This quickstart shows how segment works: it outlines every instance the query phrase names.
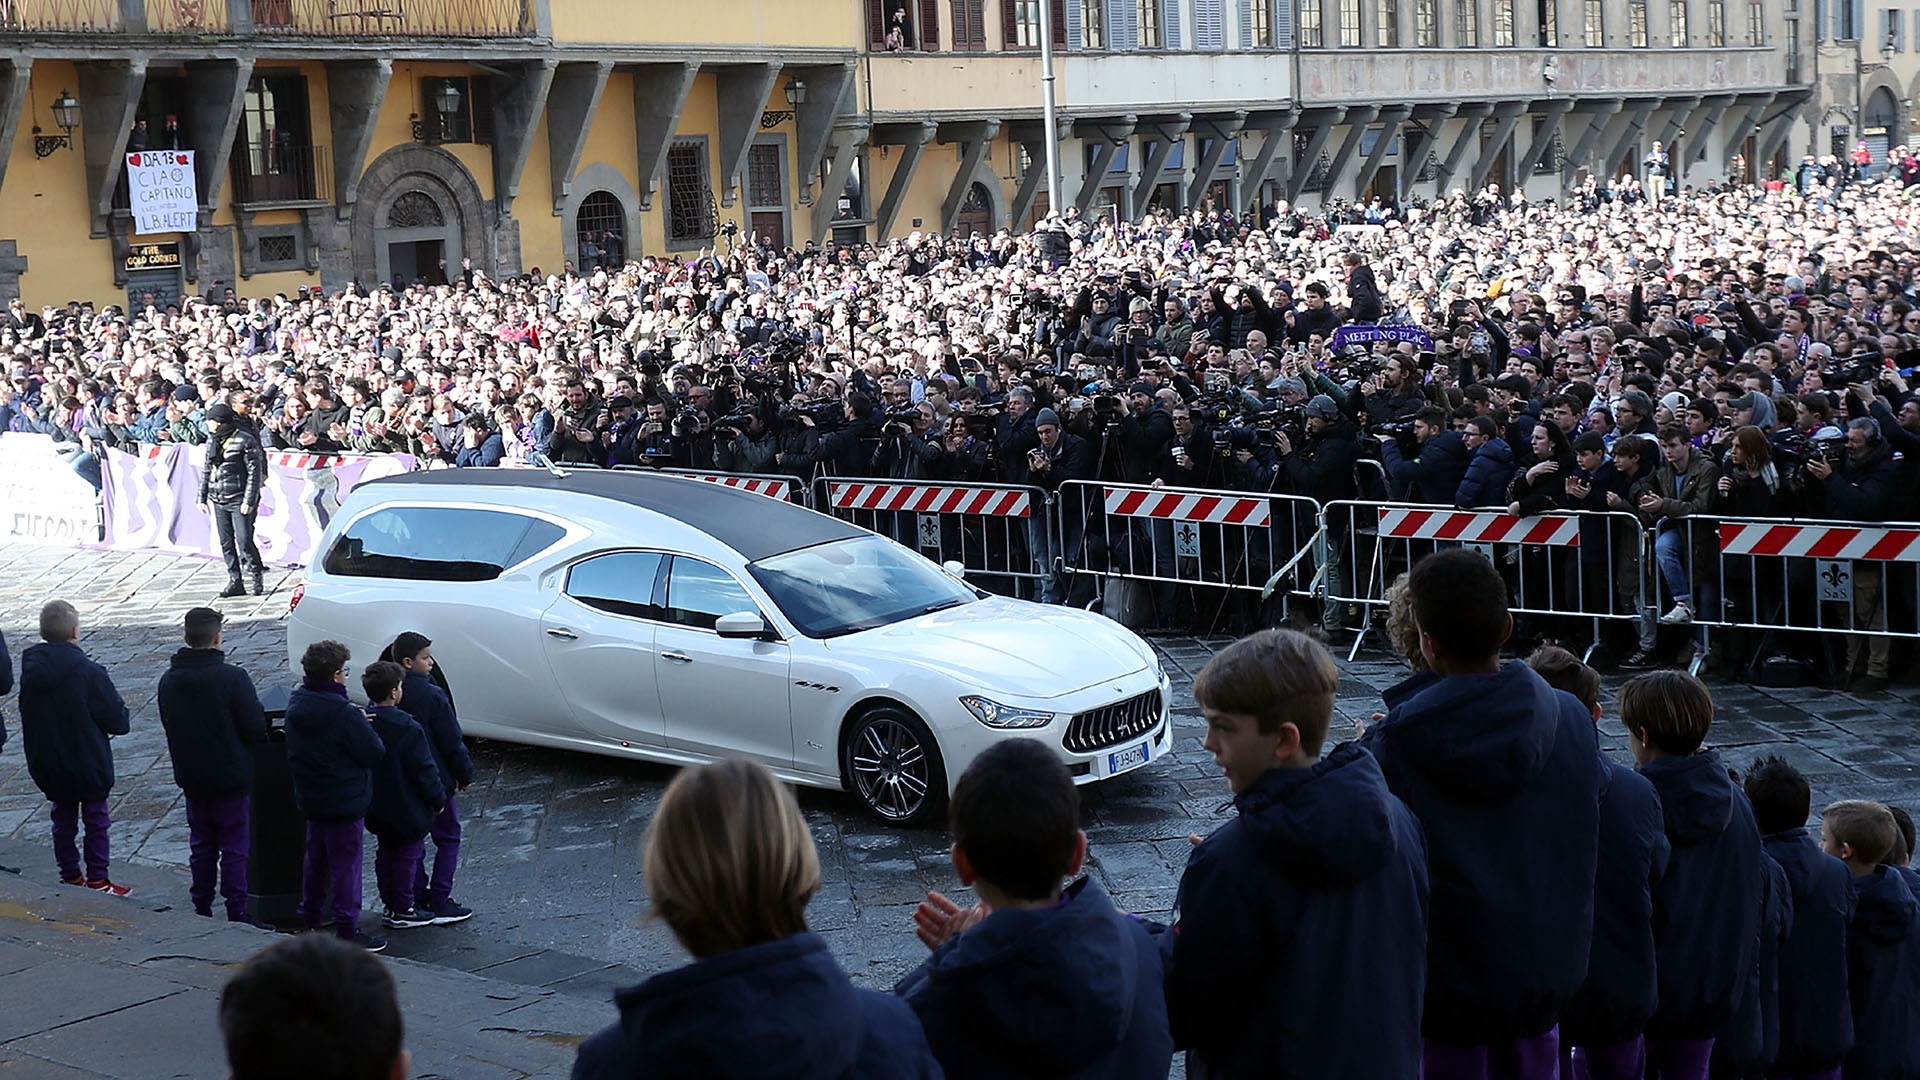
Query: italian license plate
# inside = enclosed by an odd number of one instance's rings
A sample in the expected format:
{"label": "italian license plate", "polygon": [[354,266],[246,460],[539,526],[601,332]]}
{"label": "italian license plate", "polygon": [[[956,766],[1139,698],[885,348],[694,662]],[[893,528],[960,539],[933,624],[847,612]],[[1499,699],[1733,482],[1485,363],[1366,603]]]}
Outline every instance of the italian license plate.
{"label": "italian license plate", "polygon": [[1145,763],[1150,757],[1151,742],[1141,743],[1109,754],[1109,776]]}

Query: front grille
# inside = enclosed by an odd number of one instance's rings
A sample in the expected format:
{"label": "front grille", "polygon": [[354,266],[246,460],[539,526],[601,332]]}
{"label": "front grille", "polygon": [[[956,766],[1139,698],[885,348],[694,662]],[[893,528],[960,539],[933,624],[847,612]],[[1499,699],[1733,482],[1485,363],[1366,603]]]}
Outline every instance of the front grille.
{"label": "front grille", "polygon": [[1162,705],[1161,692],[1155,689],[1131,698],[1074,715],[1068,725],[1063,742],[1064,748],[1073,753],[1086,753],[1130,740],[1151,731],[1159,722]]}

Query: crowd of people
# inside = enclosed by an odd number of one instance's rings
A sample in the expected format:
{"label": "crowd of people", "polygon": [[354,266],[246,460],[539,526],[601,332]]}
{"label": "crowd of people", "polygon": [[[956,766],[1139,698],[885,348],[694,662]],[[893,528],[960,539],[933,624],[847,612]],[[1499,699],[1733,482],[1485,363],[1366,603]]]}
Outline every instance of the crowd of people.
{"label": "crowd of people", "polygon": [[[1482,554],[1457,547],[1427,556],[1396,584],[1395,641],[1415,669],[1353,741],[1327,747],[1340,674],[1322,645],[1297,631],[1263,630],[1220,651],[1194,680],[1208,750],[1232,792],[1236,814],[1207,837],[1193,836],[1169,924],[1123,912],[1090,875],[1078,788],[1055,754],[1036,741],[1010,738],[985,750],[957,780],[949,804],[952,873],[972,903],[929,892],[911,922],[929,957],[888,992],[855,988],[807,917],[823,879],[813,837],[792,793],[761,766],[736,759],[682,770],[653,811],[641,857],[648,902],[692,960],[615,995],[620,1018],[579,1046],[575,1080],[627,1077],[986,1078],[1059,1076],[1161,1080],[1182,1050],[1188,1078],[1385,1077],[1436,1080],[1752,1080],[1763,1077],[1912,1080],[1920,1071],[1920,893],[1911,816],[1875,801],[1833,801],[1810,833],[1814,794],[1806,777],[1781,757],[1763,757],[1736,775],[1710,743],[1715,706],[1707,686],[1681,671],[1646,672],[1625,683],[1615,701],[1632,762],[1611,760],[1595,734],[1603,712],[1600,675],[1561,648],[1503,662],[1512,623],[1500,574]],[[405,1054],[391,984],[359,950],[312,936],[271,948],[242,969],[222,997],[221,1023],[237,1078],[307,1075],[370,1080],[404,1074]],[[379,1009],[376,1038],[340,1040],[324,1019]],[[303,987],[316,998],[293,1023],[275,1024],[270,1005]],[[367,720],[342,706],[327,725],[358,733]],[[324,642],[308,650],[310,673],[337,663]]]}

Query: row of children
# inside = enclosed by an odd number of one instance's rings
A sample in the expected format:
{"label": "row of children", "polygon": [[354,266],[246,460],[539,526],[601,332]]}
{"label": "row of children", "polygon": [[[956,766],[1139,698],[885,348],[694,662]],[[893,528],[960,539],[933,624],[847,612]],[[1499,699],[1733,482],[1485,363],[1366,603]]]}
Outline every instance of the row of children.
{"label": "row of children", "polygon": [[1818,845],[1805,831],[1812,797],[1806,779],[1778,758],[1761,761],[1740,785],[1706,742],[1715,707],[1705,685],[1680,672],[1649,673],[1626,684],[1618,700],[1635,767],[1609,761],[1599,748],[1600,678],[1562,650],[1503,665],[1499,653],[1512,628],[1501,577],[1482,555],[1460,548],[1423,559],[1407,583],[1424,671],[1387,692],[1388,712],[1324,755],[1339,673],[1322,646],[1299,634],[1266,630],[1220,651],[1194,681],[1209,750],[1233,790],[1237,817],[1191,847],[1170,927],[1123,914],[1081,869],[1088,850],[1074,787],[1057,757],[1019,739],[990,747],[959,778],[950,805],[954,873],[979,899],[970,907],[930,893],[913,920],[933,955],[889,996],[854,990],[804,918],[820,874],[805,823],[763,769],[733,761],[676,777],[651,824],[643,869],[654,908],[696,960],[616,996],[622,1019],[581,1046],[575,1080],[634,1075],[846,1077],[1164,1077],[1175,1049],[1186,1049],[1188,1078],[1352,1077],[1437,1080],[1762,1077],[1916,1080],[1920,1073],[1920,883],[1905,865],[1912,838],[1882,804],[1841,801],[1826,809]]}
{"label": "row of children", "polygon": [[[310,928],[322,925],[330,911],[335,932],[375,949],[385,944],[358,931],[362,877],[360,833],[371,830],[381,842],[375,870],[390,927],[459,923],[473,914],[450,897],[461,838],[455,794],[472,780],[473,768],[449,694],[434,682],[431,641],[412,632],[401,634],[361,679],[373,708],[365,712],[349,703],[344,682],[345,646],[325,641],[306,650],[304,682],[291,695],[284,722],[296,805],[307,821],[300,914]],[[211,916],[216,887],[231,921],[249,921],[248,877],[256,746],[267,739],[268,723],[251,676],[224,658],[222,613],[198,606],[184,616],[184,642],[160,680],[156,697],[176,783],[183,791],[189,830],[190,899],[198,915]],[[132,890],[108,878],[114,760],[110,738],[130,732],[128,711],[107,670],[79,648],[79,615],[71,603],[53,599],[39,613],[40,642],[22,652],[19,706],[24,747],[30,776],[51,804],[53,847],[62,882],[124,897]],[[0,694],[12,689],[12,668],[0,638]],[[436,845],[430,878],[423,864],[427,839]],[[84,822],[84,853],[77,842]]]}

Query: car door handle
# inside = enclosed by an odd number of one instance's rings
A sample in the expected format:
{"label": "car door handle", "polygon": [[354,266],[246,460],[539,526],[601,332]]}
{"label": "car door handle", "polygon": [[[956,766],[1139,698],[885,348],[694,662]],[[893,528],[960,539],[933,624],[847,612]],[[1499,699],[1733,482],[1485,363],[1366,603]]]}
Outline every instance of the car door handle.
{"label": "car door handle", "polygon": [[577,640],[577,634],[565,628],[546,628],[545,633],[549,636],[555,638],[569,640]]}
{"label": "car door handle", "polygon": [[691,657],[679,652],[664,652],[659,655],[662,659],[684,664],[693,662]]}

